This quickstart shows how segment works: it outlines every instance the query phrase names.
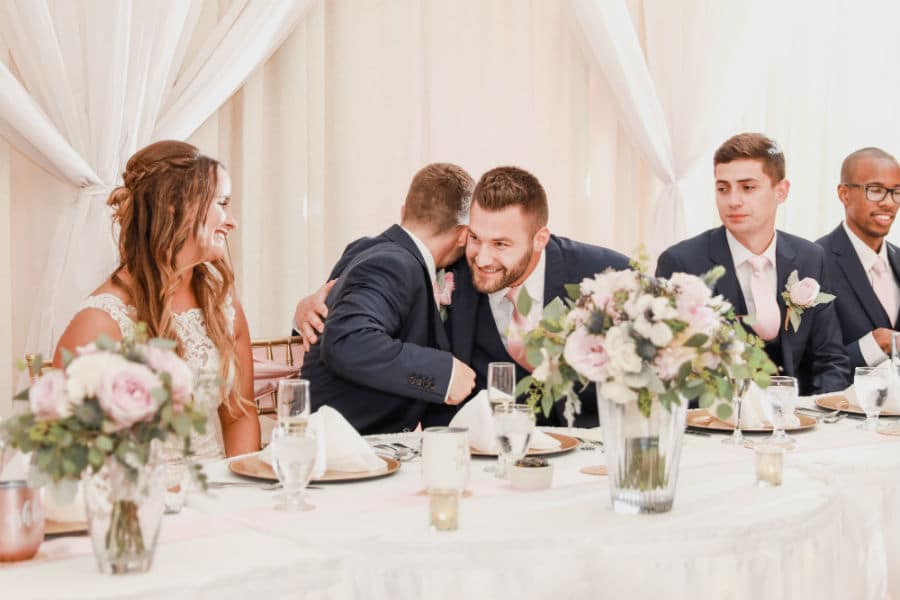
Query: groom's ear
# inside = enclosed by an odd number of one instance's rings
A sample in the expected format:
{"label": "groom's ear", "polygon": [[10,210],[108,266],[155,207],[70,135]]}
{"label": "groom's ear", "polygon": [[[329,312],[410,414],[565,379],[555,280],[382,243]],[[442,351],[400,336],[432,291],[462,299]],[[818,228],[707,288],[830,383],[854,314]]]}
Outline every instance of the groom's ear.
{"label": "groom's ear", "polygon": [[533,251],[538,252],[542,251],[548,243],[550,238],[550,232],[547,226],[542,226],[535,234],[533,238]]}

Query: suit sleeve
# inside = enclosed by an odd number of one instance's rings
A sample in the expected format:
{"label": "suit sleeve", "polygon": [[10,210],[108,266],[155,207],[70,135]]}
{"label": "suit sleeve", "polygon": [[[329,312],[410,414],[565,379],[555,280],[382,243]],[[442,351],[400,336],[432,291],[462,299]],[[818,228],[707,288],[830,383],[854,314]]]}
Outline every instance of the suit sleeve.
{"label": "suit sleeve", "polygon": [[667,278],[665,279],[671,278],[672,274],[676,272],[682,272],[683,268],[678,262],[670,250],[666,250],[659,256],[655,273],[656,277]]}
{"label": "suit sleeve", "polygon": [[383,256],[376,260],[363,261],[344,272],[339,294],[331,308],[321,343],[322,360],[336,375],[361,385],[399,396],[443,404],[448,389],[452,371],[452,355],[448,352],[403,341],[399,336],[405,319],[412,318],[416,298],[426,283],[418,266],[414,269],[397,257]]}
{"label": "suit sleeve", "polygon": [[[814,393],[825,393],[841,391],[849,387],[851,378],[850,363],[846,348],[843,343],[841,330],[834,301],[814,308],[812,328],[804,355],[811,357],[810,368]],[[820,284],[822,290],[829,290],[828,274],[824,266],[824,260],[820,258]]]}

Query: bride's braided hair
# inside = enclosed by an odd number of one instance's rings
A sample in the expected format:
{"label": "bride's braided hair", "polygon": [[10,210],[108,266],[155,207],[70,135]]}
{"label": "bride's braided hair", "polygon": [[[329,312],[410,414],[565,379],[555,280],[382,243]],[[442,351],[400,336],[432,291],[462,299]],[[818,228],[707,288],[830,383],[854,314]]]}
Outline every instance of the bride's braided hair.
{"label": "bride's braided hair", "polygon": [[[219,351],[222,381],[228,381],[235,358],[234,334],[225,311],[228,296],[233,293],[234,275],[231,267],[224,259],[193,266],[191,273],[178,272],[175,259],[186,242],[198,235],[216,191],[219,162],[202,154],[193,145],[178,141],[161,141],[143,148],[130,158],[123,174],[124,185],[114,189],[107,202],[113,210],[113,222],[119,225],[119,264],[111,277],[114,282],[128,290],[137,312],[137,319],[147,324],[149,335],[178,341],[178,353],[183,355],[184,349],[173,326],[172,295],[185,275],[191,276],[191,285],[204,316],[209,337]],[[235,394],[227,405],[230,411],[244,403],[239,396]],[[126,270],[131,278],[127,286],[119,275]],[[231,389],[240,390],[239,381]]]}

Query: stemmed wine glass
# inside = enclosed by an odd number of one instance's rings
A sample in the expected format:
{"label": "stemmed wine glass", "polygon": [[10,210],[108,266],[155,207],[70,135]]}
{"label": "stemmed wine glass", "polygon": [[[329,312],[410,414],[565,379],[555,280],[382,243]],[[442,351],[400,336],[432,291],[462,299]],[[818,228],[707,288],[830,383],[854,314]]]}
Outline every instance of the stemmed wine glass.
{"label": "stemmed wine glass", "polygon": [[515,402],[515,389],[516,385],[515,364],[511,362],[492,362],[488,364],[487,381],[487,390],[489,403],[492,407],[501,404],[509,404]]}
{"label": "stemmed wine glass", "polygon": [[741,425],[740,421],[743,398],[749,388],[751,383],[751,379],[745,379],[740,381],[735,385],[732,398],[732,411],[734,418],[734,428],[732,436],[724,438],[722,441],[723,444],[739,445],[744,445],[744,438],[741,429]]}
{"label": "stemmed wine glass", "polygon": [[880,367],[857,367],[855,371],[854,386],[857,401],[866,414],[866,421],[856,427],[859,429],[876,432],[878,425],[878,418],[888,395],[891,371]]}
{"label": "stemmed wine glass", "polygon": [[785,376],[772,376],[769,386],[766,390],[766,395],[772,415],[773,434],[765,440],[765,444],[782,447],[788,449],[794,447],[794,440],[785,433],[785,415],[793,412],[798,394],[797,380],[793,377]]}
{"label": "stemmed wine glass", "polygon": [[307,426],[310,413],[310,404],[309,381],[301,379],[283,379],[278,382],[277,399],[277,413],[278,425],[273,431],[270,445],[273,469],[283,487],[282,503],[275,507],[280,510],[294,511],[301,510],[312,510],[314,506],[306,502],[303,493],[310,480],[315,462],[318,447],[316,433]]}
{"label": "stemmed wine glass", "polygon": [[509,466],[526,455],[535,425],[535,419],[533,409],[527,405],[517,404],[499,404],[494,406],[493,417],[498,446],[498,461],[495,475],[499,478],[506,478]]}

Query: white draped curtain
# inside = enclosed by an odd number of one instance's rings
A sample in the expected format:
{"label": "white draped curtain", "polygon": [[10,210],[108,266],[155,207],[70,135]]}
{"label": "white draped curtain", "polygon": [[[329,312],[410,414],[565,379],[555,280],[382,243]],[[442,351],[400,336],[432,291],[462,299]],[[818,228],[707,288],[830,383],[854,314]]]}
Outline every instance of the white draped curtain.
{"label": "white draped curtain", "polygon": [[575,18],[591,56],[608,81],[623,124],[647,165],[664,185],[656,203],[649,248],[653,255],[686,236],[685,213],[704,209],[695,198],[687,199],[682,189],[686,177],[697,167],[697,162],[732,133],[734,124],[755,97],[747,83],[761,81],[767,72],[772,51],[782,39],[775,30],[781,21],[773,18],[771,0],[748,2],[741,0],[644,0],[636,14],[630,13],[625,0],[572,0]]}
{"label": "white draped curtain", "polygon": [[110,189],[118,183],[127,158],[139,148],[155,140],[187,137],[228,99],[256,67],[276,50],[313,0],[235,0],[228,4],[219,22],[189,63],[183,64],[202,4],[191,0],[81,0],[77,2],[42,0],[6,0],[0,8],[0,34],[8,47],[16,75],[0,62],[0,133],[21,152],[80,188],[77,196],[60,213],[29,330],[27,349],[48,352],[82,299],[107,276],[115,265],[116,253],[105,201]]}

